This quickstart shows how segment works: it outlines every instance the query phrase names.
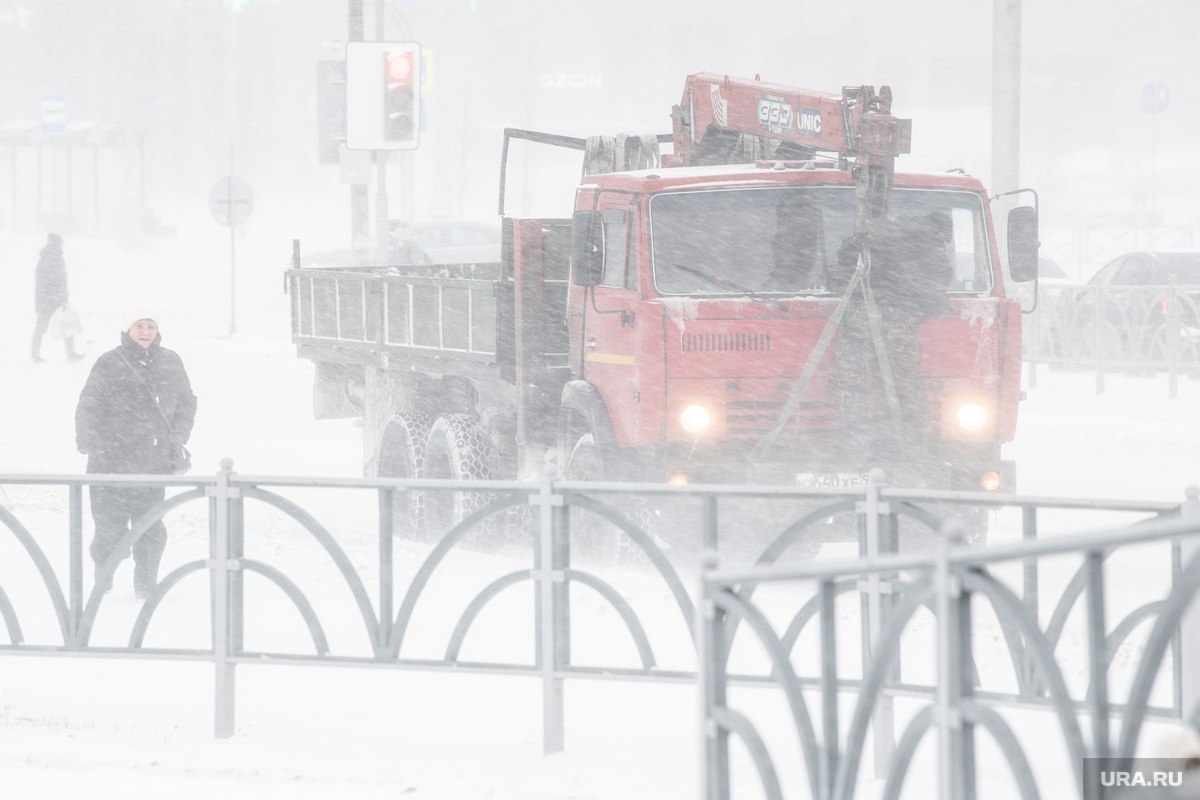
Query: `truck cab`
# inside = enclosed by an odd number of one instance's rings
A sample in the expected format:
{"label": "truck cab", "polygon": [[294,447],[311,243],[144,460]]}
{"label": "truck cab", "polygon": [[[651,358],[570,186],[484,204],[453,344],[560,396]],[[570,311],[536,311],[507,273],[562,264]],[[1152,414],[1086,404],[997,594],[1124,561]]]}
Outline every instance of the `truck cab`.
{"label": "truck cab", "polygon": [[977,179],[954,175],[897,175],[889,215],[896,234],[896,257],[876,259],[868,285],[884,323],[887,359],[901,407],[898,420],[882,399],[881,373],[861,315],[851,310],[829,326],[845,296],[848,248],[855,242],[856,185],[849,173],[831,161],[807,160],[652,169],[588,176],[577,191],[572,227],[572,260],[567,302],[570,380],[564,388],[558,435],[559,462],[566,477],[710,482],[733,479],[829,485],[853,484],[875,465],[919,483],[967,489],[996,488],[1012,483],[1013,467],[1000,460],[1000,445],[1014,437],[1019,386],[1020,306],[1007,296],[986,193]]}

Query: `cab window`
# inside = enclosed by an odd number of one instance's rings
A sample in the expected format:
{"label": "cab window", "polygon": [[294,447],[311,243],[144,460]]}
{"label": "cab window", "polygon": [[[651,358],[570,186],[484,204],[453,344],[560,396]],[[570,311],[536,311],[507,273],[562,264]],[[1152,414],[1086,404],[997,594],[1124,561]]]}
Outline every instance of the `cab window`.
{"label": "cab window", "polygon": [[601,285],[615,287],[625,287],[628,262],[628,213],[622,209],[609,209],[603,213],[604,247],[604,265]]}

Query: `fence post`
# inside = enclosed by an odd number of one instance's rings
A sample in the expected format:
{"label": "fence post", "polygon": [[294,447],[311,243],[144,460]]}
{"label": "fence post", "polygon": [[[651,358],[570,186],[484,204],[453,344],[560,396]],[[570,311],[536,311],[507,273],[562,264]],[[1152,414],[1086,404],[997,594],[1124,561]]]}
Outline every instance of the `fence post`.
{"label": "fence post", "polygon": [[[859,585],[865,624],[863,628],[862,667],[864,676],[873,662],[875,649],[884,623],[884,593],[892,591],[893,581],[885,581],[879,573],[873,570]],[[890,505],[881,499],[880,494],[887,484],[883,470],[876,468],[869,472],[864,501],[857,504],[857,513],[865,518],[865,540],[861,555],[869,560],[877,559],[883,551],[883,539],[886,529],[883,519],[890,514]],[[874,759],[874,775],[880,777],[885,776],[895,748],[894,733],[894,704],[891,696],[884,692],[879,698],[872,712]]]}
{"label": "fence post", "polygon": [[[1181,711],[1184,719],[1200,725],[1200,603],[1193,601],[1185,612],[1180,628],[1182,674],[1181,679]],[[1190,484],[1185,491],[1185,500],[1180,509],[1180,516],[1183,520],[1200,524],[1200,486]],[[1200,556],[1200,532],[1181,537],[1181,563],[1186,566],[1194,558]]]}
{"label": "fence post", "polygon": [[381,656],[389,652],[391,628],[395,613],[394,604],[394,505],[395,491],[394,487],[384,487],[379,490],[379,514],[380,518],[379,531],[379,627],[376,637],[376,655]]}
{"label": "fence post", "polygon": [[936,699],[938,735],[938,795],[941,800],[957,800],[963,796],[965,785],[964,778],[969,769],[968,761],[973,755],[966,752],[962,718],[959,702],[965,681],[965,665],[970,664],[969,635],[966,642],[962,641],[962,586],[958,575],[952,573],[949,558],[950,550],[965,539],[965,530],[959,520],[952,519],[943,524],[941,540],[938,545],[935,579],[937,618],[937,678]]}
{"label": "fence post", "polygon": [[83,607],[83,596],[82,585],[83,579],[82,484],[73,484],[69,486],[69,579],[70,588],[69,623],[70,647],[77,648],[79,644],[79,628]]}
{"label": "fence post", "polygon": [[[549,475],[541,479],[538,496],[536,500],[539,516],[537,543],[537,569],[539,640],[540,647],[539,661],[542,678],[543,712],[543,750],[546,755],[562,752],[565,744],[564,727],[563,680],[557,676],[558,668],[568,655],[569,637],[565,592],[565,565],[555,558],[558,527],[564,522],[565,512],[563,497],[555,493]],[[555,514],[556,508],[564,513]]]}
{"label": "fence post", "polygon": [[718,558],[716,550],[706,549],[701,555],[700,581],[694,620],[698,653],[697,678],[699,683],[701,750],[703,776],[701,797],[705,800],[728,800],[730,792],[729,735],[718,723],[714,711],[726,705],[726,623],[725,616],[711,597],[718,590],[710,579],[710,574],[717,568]]}
{"label": "fence post", "polygon": [[215,737],[227,738],[233,735],[235,724],[235,666],[229,659],[230,644],[233,637],[229,592],[229,571],[231,567],[231,503],[238,490],[229,487],[233,463],[231,459],[226,458],[221,460],[215,486],[210,490],[215,501],[215,531],[209,563],[212,613],[212,641],[215,670]]}

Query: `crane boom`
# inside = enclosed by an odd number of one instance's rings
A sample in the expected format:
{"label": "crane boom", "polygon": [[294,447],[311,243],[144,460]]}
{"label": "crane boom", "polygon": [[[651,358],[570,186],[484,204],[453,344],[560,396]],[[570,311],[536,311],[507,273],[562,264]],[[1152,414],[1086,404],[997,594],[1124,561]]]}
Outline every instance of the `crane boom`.
{"label": "crane boom", "polygon": [[770,157],[782,160],[809,160],[820,154],[832,154],[855,178],[859,198],[856,232],[863,234],[886,216],[891,190],[895,158],[911,148],[911,120],[894,117],[891,113],[892,94],[889,87],[845,86],[839,95],[711,73],[688,75],[681,103],[672,109],[674,164],[687,165],[728,163],[739,142],[754,136],[770,149]]}

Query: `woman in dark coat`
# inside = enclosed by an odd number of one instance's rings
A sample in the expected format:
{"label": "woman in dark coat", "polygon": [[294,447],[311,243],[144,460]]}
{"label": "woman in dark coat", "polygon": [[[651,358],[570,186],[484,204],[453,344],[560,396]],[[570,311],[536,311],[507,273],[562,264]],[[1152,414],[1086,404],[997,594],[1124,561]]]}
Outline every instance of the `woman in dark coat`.
{"label": "woman in dark coat", "polygon": [[[153,313],[137,310],[124,313],[120,346],[98,357],[81,393],[76,412],[76,435],[78,450],[88,455],[87,473],[170,474],[173,470],[172,449],[187,442],[193,427],[197,402],[181,358],[173,351],[163,348]],[[90,501],[96,530],[90,551],[98,571],[135,520],[166,497],[164,487],[90,486]],[[166,542],[166,529],[160,519],[133,544],[135,594],[143,599],[157,583],[158,568]]]}
{"label": "woman in dark coat", "polygon": [[[43,338],[52,315],[67,303],[68,299],[67,277],[61,236],[51,232],[47,238],[47,242],[40,252],[35,275],[35,310],[37,318],[32,341],[32,361],[43,362],[40,353]],[[64,341],[68,360],[74,361],[84,357],[74,350],[74,337],[65,337]]]}

